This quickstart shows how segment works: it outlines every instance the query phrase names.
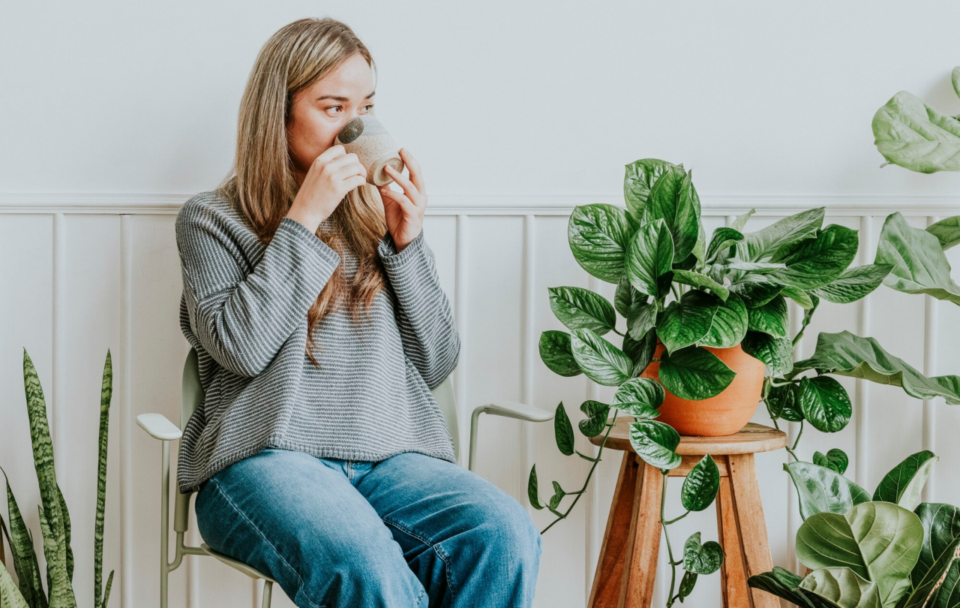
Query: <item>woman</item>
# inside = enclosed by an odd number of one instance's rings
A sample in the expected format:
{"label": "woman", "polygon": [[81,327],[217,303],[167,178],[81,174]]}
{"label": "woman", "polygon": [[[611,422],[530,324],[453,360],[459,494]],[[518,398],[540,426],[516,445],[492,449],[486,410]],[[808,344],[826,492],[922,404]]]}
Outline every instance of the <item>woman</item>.
{"label": "woman", "polygon": [[541,549],[541,535],[517,500],[455,462],[451,438],[432,392],[457,365],[460,344],[449,304],[439,284],[434,255],[421,230],[427,199],[420,165],[408,151],[400,151],[410,176],[389,172],[403,192],[367,185],[365,167],[333,141],[341,128],[353,117],[372,111],[374,91],[371,54],[348,26],[330,18],[299,20],[277,31],[260,51],[241,102],[235,170],[217,190],[193,196],[177,215],[176,234],[183,268],[182,330],[198,353],[205,401],[184,427],[177,481],[182,492],[197,490],[196,511],[199,530],[210,548],[245,562],[277,581],[297,606],[316,608],[323,606],[529,606],[533,598]]}

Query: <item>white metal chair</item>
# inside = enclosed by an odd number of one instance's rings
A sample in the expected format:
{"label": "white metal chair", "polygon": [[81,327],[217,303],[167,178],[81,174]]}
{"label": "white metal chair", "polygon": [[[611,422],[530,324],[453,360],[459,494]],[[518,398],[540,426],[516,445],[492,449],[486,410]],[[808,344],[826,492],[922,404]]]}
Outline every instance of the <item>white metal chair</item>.
{"label": "white metal chair", "polygon": [[[265,580],[262,597],[262,607],[269,608],[271,604],[273,580],[248,565],[212,550],[204,542],[198,547],[186,545],[184,539],[189,526],[190,494],[177,493],[175,504],[174,527],[176,534],[175,558],[169,561],[169,513],[170,465],[169,442],[181,439],[182,428],[203,401],[203,390],[200,382],[197,351],[192,347],[187,356],[183,372],[180,428],[161,414],[143,414],[137,417],[138,425],[154,438],[160,440],[162,445],[161,508],[160,601],[160,608],[168,608],[168,575],[181,565],[185,555],[211,556],[253,578]],[[485,413],[535,422],[543,422],[553,419],[553,412],[518,402],[500,401],[474,408],[471,419],[468,469],[473,471],[479,415]],[[460,462],[458,419],[451,376],[432,391],[444,415],[453,440],[456,459]]]}

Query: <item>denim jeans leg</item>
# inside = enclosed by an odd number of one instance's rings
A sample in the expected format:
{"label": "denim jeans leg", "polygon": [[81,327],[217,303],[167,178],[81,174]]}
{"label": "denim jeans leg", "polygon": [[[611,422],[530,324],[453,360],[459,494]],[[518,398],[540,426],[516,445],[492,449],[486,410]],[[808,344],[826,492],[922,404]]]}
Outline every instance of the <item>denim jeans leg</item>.
{"label": "denim jeans leg", "polygon": [[391,529],[411,568],[427,589],[430,607],[464,608],[478,606],[489,608],[516,608],[532,606],[542,548],[540,533],[524,508],[517,500],[480,476],[454,463],[414,452],[405,452],[382,461],[355,485]]}
{"label": "denim jeans leg", "polygon": [[348,606],[404,607],[425,606],[425,589],[404,560],[401,549],[373,508],[350,482],[339,467],[328,466],[320,459],[298,452],[269,449],[230,466],[213,477],[197,495],[196,506],[198,527],[204,540],[211,548],[248,564],[274,579],[297,606],[304,608]]}

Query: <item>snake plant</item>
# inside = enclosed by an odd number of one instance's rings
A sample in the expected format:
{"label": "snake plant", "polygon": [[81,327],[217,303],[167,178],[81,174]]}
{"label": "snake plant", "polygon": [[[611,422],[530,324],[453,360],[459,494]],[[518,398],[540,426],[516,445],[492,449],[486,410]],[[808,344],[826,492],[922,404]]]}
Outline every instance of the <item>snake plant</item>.
{"label": "snake plant", "polygon": [[[27,410],[29,418],[33,457],[40,489],[41,503],[39,508],[43,550],[47,565],[46,579],[48,587],[44,590],[32,534],[25,524],[8,479],[6,483],[9,527],[1,516],[0,527],[12,550],[13,566],[19,582],[15,582],[6,568],[0,566],[0,604],[6,608],[74,608],[78,606],[72,584],[74,560],[71,544],[71,522],[67,506],[57,481],[53,449],[49,428],[46,405],[38,374],[25,348],[23,368]],[[109,410],[112,392],[112,362],[108,349],[102,378],[98,456],[98,484],[95,529],[95,587],[94,608],[102,608],[108,605],[114,574],[112,570],[104,588],[102,578],[102,564],[109,422]]]}

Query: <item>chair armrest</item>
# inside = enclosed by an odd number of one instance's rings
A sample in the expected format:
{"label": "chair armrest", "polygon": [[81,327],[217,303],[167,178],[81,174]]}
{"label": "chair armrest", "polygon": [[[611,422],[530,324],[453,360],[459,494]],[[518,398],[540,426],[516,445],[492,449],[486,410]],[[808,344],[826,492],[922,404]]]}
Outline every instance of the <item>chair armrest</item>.
{"label": "chair armrest", "polygon": [[139,415],[137,418],[138,425],[154,438],[165,441],[181,439],[182,431],[162,414],[149,413]]}
{"label": "chair armrest", "polygon": [[468,469],[472,471],[474,466],[479,420],[480,414],[485,413],[505,417],[535,422],[545,422],[554,418],[554,412],[549,411],[519,402],[503,401],[498,401],[476,407],[473,411],[471,418],[469,453],[468,458]]}
{"label": "chair armrest", "polygon": [[474,409],[475,413],[485,413],[505,417],[537,422],[544,422],[554,418],[554,412],[549,411],[541,408],[518,402],[504,401],[498,401],[479,406]]}

